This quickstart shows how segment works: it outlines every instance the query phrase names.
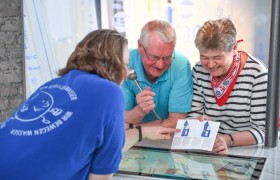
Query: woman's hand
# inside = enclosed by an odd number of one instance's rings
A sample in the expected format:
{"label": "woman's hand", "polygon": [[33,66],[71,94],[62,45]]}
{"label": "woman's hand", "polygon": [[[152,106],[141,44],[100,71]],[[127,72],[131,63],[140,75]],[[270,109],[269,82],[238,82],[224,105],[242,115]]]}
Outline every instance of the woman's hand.
{"label": "woman's hand", "polygon": [[168,139],[172,139],[171,138],[175,132],[179,132],[180,130],[181,129],[167,128],[160,126],[142,126],[143,139],[144,138],[146,138],[152,140]]}
{"label": "woman's hand", "polygon": [[200,121],[210,120],[208,116],[204,115],[202,115],[196,118],[197,119]]}
{"label": "woman's hand", "polygon": [[217,135],[216,137],[212,151],[212,152],[220,154],[226,154],[228,151],[228,147],[226,143],[226,141],[223,137],[222,135]]}

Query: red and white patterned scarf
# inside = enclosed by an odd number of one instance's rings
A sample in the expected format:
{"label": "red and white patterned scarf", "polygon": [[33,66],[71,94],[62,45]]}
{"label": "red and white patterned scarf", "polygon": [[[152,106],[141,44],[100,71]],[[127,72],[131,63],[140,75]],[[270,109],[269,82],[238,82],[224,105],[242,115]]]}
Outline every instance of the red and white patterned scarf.
{"label": "red and white patterned scarf", "polygon": [[223,80],[216,76],[210,76],[212,89],[214,93],[214,95],[216,102],[219,106],[223,106],[227,101],[232,90],[235,84],[239,74],[241,68],[240,54],[238,53],[233,56],[233,63],[231,67],[227,76]]}

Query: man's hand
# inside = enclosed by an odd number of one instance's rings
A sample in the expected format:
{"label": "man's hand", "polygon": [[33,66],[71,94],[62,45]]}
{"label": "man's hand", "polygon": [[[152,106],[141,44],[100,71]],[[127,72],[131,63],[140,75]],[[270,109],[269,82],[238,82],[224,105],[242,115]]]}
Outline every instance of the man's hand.
{"label": "man's hand", "polygon": [[137,94],[136,99],[138,105],[140,110],[146,115],[147,114],[152,110],[155,108],[154,99],[153,99],[155,95],[156,94],[152,91],[151,91],[150,87],[147,86],[144,90]]}

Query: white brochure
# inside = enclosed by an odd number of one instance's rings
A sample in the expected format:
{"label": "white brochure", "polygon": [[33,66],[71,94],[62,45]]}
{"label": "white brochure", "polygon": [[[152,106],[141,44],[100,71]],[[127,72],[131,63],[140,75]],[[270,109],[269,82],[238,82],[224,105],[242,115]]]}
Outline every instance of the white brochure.
{"label": "white brochure", "polygon": [[207,121],[200,121],[196,119],[180,119],[182,120],[178,120],[176,128],[182,130],[179,132],[175,133],[173,139],[171,147],[171,149],[196,149],[210,151],[212,150],[216,137],[220,124],[219,122],[213,122],[209,120]]}

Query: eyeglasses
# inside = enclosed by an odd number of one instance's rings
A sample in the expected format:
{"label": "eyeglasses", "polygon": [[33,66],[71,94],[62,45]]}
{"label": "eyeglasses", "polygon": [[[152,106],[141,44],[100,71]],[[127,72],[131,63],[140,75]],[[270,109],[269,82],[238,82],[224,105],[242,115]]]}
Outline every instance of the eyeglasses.
{"label": "eyeglasses", "polygon": [[153,61],[155,62],[160,60],[161,59],[166,63],[168,63],[174,60],[175,58],[175,52],[174,50],[171,56],[161,57],[153,55],[148,55],[148,54],[141,41],[141,45],[143,49],[148,60]]}

